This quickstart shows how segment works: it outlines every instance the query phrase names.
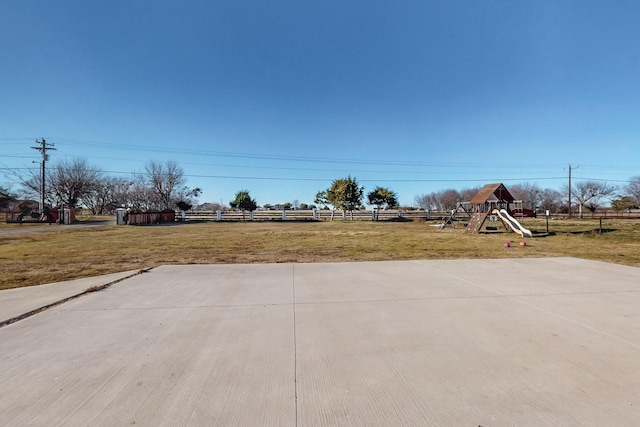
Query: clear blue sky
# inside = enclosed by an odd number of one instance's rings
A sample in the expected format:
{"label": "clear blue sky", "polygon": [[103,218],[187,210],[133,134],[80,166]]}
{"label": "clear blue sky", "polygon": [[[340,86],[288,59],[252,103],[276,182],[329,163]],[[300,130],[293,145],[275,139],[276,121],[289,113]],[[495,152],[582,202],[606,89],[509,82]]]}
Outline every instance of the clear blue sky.
{"label": "clear blue sky", "polygon": [[[50,161],[80,157],[114,175],[142,171],[148,160],[175,160],[184,168],[190,186],[204,189],[200,202],[229,202],[237,190],[248,189],[258,203],[311,202],[317,191],[328,187],[333,179],[353,175],[369,190],[378,185],[396,190],[402,203],[410,206],[417,195],[448,188],[462,189],[494,182],[535,182],[544,187],[559,189],[567,183],[567,165],[578,165],[574,179],[601,179],[620,186],[640,173],[640,2],[634,1],[321,1],[114,0],[110,2],[11,0],[0,2],[0,168],[37,168],[38,152],[30,148],[37,137],[56,144]],[[10,184],[0,171],[0,184]]]}

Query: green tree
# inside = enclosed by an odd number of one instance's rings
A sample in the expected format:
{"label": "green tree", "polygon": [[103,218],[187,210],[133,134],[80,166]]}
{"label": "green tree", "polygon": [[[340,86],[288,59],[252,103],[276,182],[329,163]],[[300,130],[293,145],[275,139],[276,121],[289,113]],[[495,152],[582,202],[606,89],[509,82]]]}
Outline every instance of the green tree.
{"label": "green tree", "polygon": [[621,198],[613,200],[611,203],[611,208],[619,214],[622,211],[633,208],[637,205],[636,204],[633,197],[629,196],[625,196]]}
{"label": "green tree", "polygon": [[364,194],[364,187],[359,186],[355,177],[347,176],[349,177],[334,180],[331,186],[326,193],[327,199],[334,207],[350,212],[352,220],[353,218],[353,211],[362,207],[362,201]]}
{"label": "green tree", "polygon": [[176,204],[177,208],[182,211],[186,211],[190,210],[193,206],[191,203],[184,201],[178,201]]}
{"label": "green tree", "polygon": [[323,206],[326,209],[330,203],[328,199],[327,198],[327,190],[321,190],[323,191],[318,191],[315,197],[314,202],[315,204]]}
{"label": "green tree", "polygon": [[234,200],[230,202],[230,206],[235,209],[241,209],[243,216],[243,222],[245,219],[245,211],[253,211],[257,208],[257,204],[255,200],[251,198],[249,192],[246,190],[242,190],[237,192]]}
{"label": "green tree", "polygon": [[377,222],[379,213],[381,207],[390,208],[398,206],[397,196],[395,193],[387,188],[377,186],[376,188],[367,194],[368,202],[371,205],[376,205],[376,213],[375,218]]}

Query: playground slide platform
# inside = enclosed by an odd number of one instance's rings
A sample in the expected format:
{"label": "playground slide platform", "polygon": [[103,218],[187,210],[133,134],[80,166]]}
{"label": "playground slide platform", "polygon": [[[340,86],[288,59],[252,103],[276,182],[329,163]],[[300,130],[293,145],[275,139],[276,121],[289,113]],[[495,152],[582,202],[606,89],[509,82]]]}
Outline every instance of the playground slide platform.
{"label": "playground slide platform", "polygon": [[499,209],[501,210],[493,209],[492,213],[497,215],[510,226],[512,230],[524,238],[531,238],[532,236],[531,231],[525,228],[514,218],[510,215],[506,209]]}

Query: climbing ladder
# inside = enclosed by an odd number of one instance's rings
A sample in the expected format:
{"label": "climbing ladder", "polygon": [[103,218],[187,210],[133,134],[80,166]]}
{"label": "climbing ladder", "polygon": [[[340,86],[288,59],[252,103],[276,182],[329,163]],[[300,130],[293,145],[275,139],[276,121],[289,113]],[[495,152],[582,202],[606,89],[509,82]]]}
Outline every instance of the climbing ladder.
{"label": "climbing ladder", "polygon": [[481,212],[473,214],[465,232],[472,233],[478,233],[482,227],[487,217],[489,216],[490,212]]}

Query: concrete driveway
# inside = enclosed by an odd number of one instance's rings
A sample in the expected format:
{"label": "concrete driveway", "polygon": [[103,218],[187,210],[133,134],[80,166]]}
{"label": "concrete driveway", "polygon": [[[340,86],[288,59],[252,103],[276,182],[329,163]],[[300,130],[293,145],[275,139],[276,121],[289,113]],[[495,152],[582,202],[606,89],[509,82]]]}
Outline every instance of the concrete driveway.
{"label": "concrete driveway", "polygon": [[284,426],[531,426],[636,425],[640,416],[640,269],[568,258],[320,264],[200,265],[161,267],[0,328],[0,425]]}

